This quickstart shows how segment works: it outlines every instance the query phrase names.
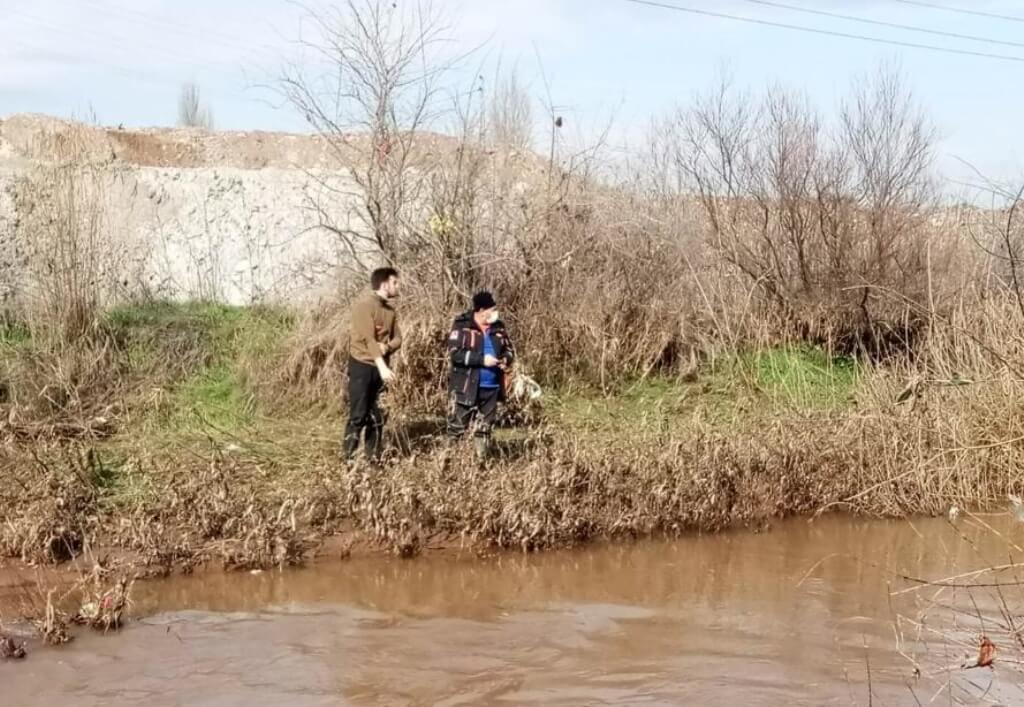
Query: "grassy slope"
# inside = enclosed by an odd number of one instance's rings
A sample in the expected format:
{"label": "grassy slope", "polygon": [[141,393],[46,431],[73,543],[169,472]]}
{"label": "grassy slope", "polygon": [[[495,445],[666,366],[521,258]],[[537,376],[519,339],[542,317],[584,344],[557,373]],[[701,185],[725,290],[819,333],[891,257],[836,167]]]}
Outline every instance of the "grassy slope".
{"label": "grassy slope", "polygon": [[197,435],[234,434],[251,427],[257,419],[255,396],[257,384],[248,380],[249,365],[273,355],[291,330],[292,320],[287,314],[271,309],[253,309],[202,303],[179,304],[157,303],[144,306],[118,309],[108,314],[108,320],[117,337],[125,342],[132,369],[139,379],[158,382],[148,392],[142,391],[135,399],[135,414],[121,434],[123,439],[137,440],[154,436],[164,441],[187,440]]}
{"label": "grassy slope", "polygon": [[550,412],[559,423],[579,432],[615,433],[656,432],[670,435],[685,426],[699,423],[721,429],[744,429],[775,417],[843,409],[854,403],[859,376],[856,365],[849,359],[831,357],[821,350],[809,348],[780,348],[741,354],[709,363],[700,374],[687,381],[652,378],[628,384],[608,397],[590,391],[556,392],[549,406]]}
{"label": "grassy slope", "polygon": [[[195,303],[180,305],[160,303],[115,310],[108,315],[108,323],[125,346],[136,379],[155,383],[135,391],[128,423],[108,446],[173,446],[211,439],[273,440],[305,429],[314,443],[333,443],[342,420],[341,413],[326,416],[319,410],[279,417],[263,404],[265,381],[252,380],[252,366],[271,359],[292,331],[293,319],[280,311]],[[716,426],[746,426],[776,416],[843,408],[853,401],[859,376],[855,365],[850,359],[833,359],[822,351],[805,347],[751,352],[710,362],[697,376],[685,381],[655,377],[625,384],[608,396],[583,388],[548,391],[545,419],[575,433],[642,430],[669,433],[695,421]],[[26,333],[15,329],[8,337],[15,347],[27,345]]]}
{"label": "grassy slope", "polygon": [[[116,309],[108,314],[104,324],[119,344],[128,385],[125,415],[114,437],[103,442],[99,449],[115,468],[127,457],[140,454],[177,455],[199,447],[207,449],[244,447],[272,460],[297,457],[307,453],[332,454],[344,419],[340,406],[289,407],[286,415],[268,403],[273,383],[266,375],[295,326],[291,316],[269,308],[244,308],[202,303],[154,303]],[[543,418],[556,429],[588,439],[611,436],[685,434],[687,426],[699,425],[736,432],[750,432],[769,420],[842,409],[854,400],[859,374],[852,360],[832,358],[816,348],[758,350],[708,362],[698,374],[684,381],[657,377],[625,383],[609,395],[581,387],[547,392]],[[0,331],[0,355],[10,362],[32,347],[26,330],[8,325]],[[500,439],[521,437],[521,429],[499,430]]]}
{"label": "grassy slope", "polygon": [[[844,443],[835,448],[803,439],[808,420],[843,419],[862,382],[856,366],[813,349],[779,349],[749,352],[708,362],[697,375],[682,381],[656,377],[625,383],[610,395],[576,387],[546,391],[541,433],[517,427],[499,431],[503,448],[514,455],[484,474],[465,458],[430,452],[398,458],[384,475],[343,468],[335,456],[344,416],[339,403],[298,396],[279,377],[295,322],[279,311],[197,304],[155,304],[112,311],[102,324],[117,349],[110,360],[121,404],[114,436],[71,448],[88,455],[79,460],[41,445],[49,466],[31,469],[31,458],[0,458],[0,466],[31,483],[8,488],[11,523],[0,538],[2,552],[46,559],[51,533],[65,534],[86,518],[99,517],[94,535],[140,552],[157,564],[174,564],[174,559],[214,555],[235,566],[263,566],[299,556],[307,531],[319,537],[352,527],[404,553],[434,534],[473,538],[505,547],[537,547],[572,544],[590,537],[719,528],[734,522],[758,522],[772,515],[803,512],[857,489]],[[0,343],[0,361],[9,373],[33,358],[33,341],[22,330],[7,329]],[[437,418],[442,410],[392,411],[395,431],[404,423]],[[47,504],[55,483],[79,501],[73,513],[64,505]]]}

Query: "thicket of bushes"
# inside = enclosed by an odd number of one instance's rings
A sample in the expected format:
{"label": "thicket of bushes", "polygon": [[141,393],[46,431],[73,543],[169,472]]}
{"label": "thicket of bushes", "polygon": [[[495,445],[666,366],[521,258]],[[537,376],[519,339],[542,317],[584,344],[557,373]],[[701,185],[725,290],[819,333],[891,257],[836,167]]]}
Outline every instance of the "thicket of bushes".
{"label": "thicket of bushes", "polygon": [[[324,213],[324,237],[343,239],[353,252],[375,252],[377,256],[343,266],[358,273],[334,303],[313,312],[276,313],[262,350],[246,364],[247,392],[280,405],[332,406],[345,386],[347,303],[371,266],[388,261],[403,272],[404,296],[400,305],[406,340],[394,401],[400,408],[437,408],[445,378],[443,342],[449,320],[479,286],[494,290],[511,325],[526,371],[550,387],[582,383],[608,392],[636,377],[690,373],[700,361],[723,353],[801,341],[870,361],[929,367],[936,335],[951,345],[967,342],[992,366],[1007,363],[1001,333],[1012,320],[955,328],[950,319],[978,310],[1016,319],[1021,315],[1015,288],[1019,235],[1012,204],[991,212],[944,208],[932,185],[933,132],[897,77],[884,73],[855,88],[834,127],[795,96],[774,88],[758,98],[732,92],[724,84],[654,126],[648,155],[635,163],[629,176],[614,182],[596,171],[594,154],[561,158],[555,149],[542,174],[523,179],[509,153],[496,149],[483,112],[466,111],[454,159],[410,168],[418,156],[414,135],[400,145],[406,155],[351,161],[368,190],[364,229],[345,232]],[[16,417],[72,425],[125,413],[126,386],[132,377],[181,377],[214,354],[199,329],[153,319],[149,331],[118,318],[119,311],[160,311],[159,303],[147,303],[125,290],[116,259],[104,245],[101,167],[77,163],[73,135],[53,161],[24,176],[18,187],[25,274],[16,308],[6,313],[4,393]],[[131,336],[151,338],[145,347]]]}
{"label": "thicket of bushes", "polygon": [[[409,417],[443,410],[445,334],[451,318],[480,286],[494,290],[515,337],[524,369],[552,390],[578,386],[608,394],[639,378],[692,378],[702,365],[748,351],[797,344],[856,360],[859,373],[851,404],[828,411],[795,409],[779,422],[786,461],[772,458],[781,448],[750,445],[751,430],[737,427],[729,440],[699,438],[700,426],[677,433],[697,451],[680,457],[679,484],[720,458],[714,448],[744,448],[744,469],[805,469],[818,458],[799,445],[822,443],[796,434],[802,421],[830,431],[848,453],[836,469],[844,475],[819,496],[779,504],[780,513],[831,503],[884,512],[931,511],[951,500],[986,501],[1017,486],[1018,438],[1012,422],[1024,374],[1024,301],[1019,284],[1019,193],[992,188],[1004,207],[986,211],[944,208],[932,175],[933,131],[898,79],[885,72],[855,87],[832,123],[796,96],[774,88],[755,98],[721,86],[653,126],[647,152],[614,178],[599,168],[600,149],[571,153],[552,119],[549,157],[527,160],[540,170],[522,171],[523,94],[509,83],[500,106],[459,103],[457,131],[445,159],[429,161],[417,141],[433,94],[417,92],[407,59],[424,49],[422,41],[396,47],[394,53],[358,53],[361,30],[327,23],[345,62],[361,56],[364,80],[385,82],[387,91],[351,93],[353,97],[382,96],[402,111],[362,104],[366,140],[353,141],[297,77],[288,94],[365,191],[360,228],[350,227],[350,215],[321,211],[323,234],[353,256],[339,268],[356,274],[334,303],[312,312],[146,302],[126,289],[116,259],[104,246],[101,166],[78,163],[71,138],[52,161],[25,175],[16,189],[25,278],[0,333],[0,423],[11,470],[44,440],[127,435],[144,448],[169,430],[230,433],[258,414],[304,425],[321,412],[340,414],[347,357],[347,305],[372,266],[390,262],[403,272],[401,314],[406,343],[388,404]],[[641,484],[629,493],[647,494],[642,465],[615,466],[611,442],[568,435],[528,462],[538,469],[564,459],[579,484],[604,484],[621,472]],[[426,504],[439,477],[418,470],[414,457],[392,481]],[[506,537],[502,526],[468,515],[486,538]],[[355,509],[368,492],[353,481],[345,502]],[[335,441],[306,438],[324,459]],[[522,502],[553,509],[547,490]],[[604,505],[593,528],[614,529]],[[390,492],[379,479],[369,481],[374,499]]]}

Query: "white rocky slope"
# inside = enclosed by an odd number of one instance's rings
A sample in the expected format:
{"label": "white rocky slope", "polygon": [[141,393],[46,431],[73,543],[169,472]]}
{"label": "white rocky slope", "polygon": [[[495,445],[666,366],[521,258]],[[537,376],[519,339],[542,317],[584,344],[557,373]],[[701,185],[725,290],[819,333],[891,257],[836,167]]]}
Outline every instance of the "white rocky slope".
{"label": "white rocky slope", "polygon": [[[98,128],[41,116],[16,116],[0,121],[0,304],[9,303],[27,291],[23,244],[16,243],[14,181],[31,173],[33,166],[53,160],[59,140],[73,139],[82,159],[104,164],[104,244],[122,287],[159,297],[182,298],[210,298],[230,303],[306,300],[334,290],[345,251],[334,237],[320,227],[314,203],[358,230],[361,196],[356,184],[315,136],[256,133],[214,133],[181,129],[123,130]],[[444,149],[440,140],[425,150]]]}

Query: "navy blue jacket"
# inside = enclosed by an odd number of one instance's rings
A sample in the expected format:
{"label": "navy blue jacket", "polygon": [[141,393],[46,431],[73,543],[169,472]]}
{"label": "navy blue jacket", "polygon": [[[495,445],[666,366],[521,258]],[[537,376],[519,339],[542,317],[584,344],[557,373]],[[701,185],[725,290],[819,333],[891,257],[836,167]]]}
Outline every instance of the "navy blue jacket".
{"label": "navy blue jacket", "polygon": [[[449,390],[459,404],[466,405],[476,405],[480,381],[480,375],[484,361],[484,333],[476,323],[472,311],[460,315],[454,320],[447,344],[448,354],[451,370]],[[502,322],[498,321],[490,326],[489,330],[495,350],[495,357],[508,368],[512,365],[515,359],[514,347]],[[501,399],[505,400],[505,373],[500,371],[501,387]]]}

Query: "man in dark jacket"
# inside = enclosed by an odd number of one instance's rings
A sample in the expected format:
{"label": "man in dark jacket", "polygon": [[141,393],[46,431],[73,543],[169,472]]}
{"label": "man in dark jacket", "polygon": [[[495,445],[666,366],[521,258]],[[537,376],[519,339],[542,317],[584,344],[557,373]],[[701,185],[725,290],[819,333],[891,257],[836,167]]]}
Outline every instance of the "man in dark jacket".
{"label": "man in dark jacket", "polygon": [[505,399],[505,377],[515,358],[514,348],[506,330],[498,316],[497,305],[491,293],[484,291],[473,296],[472,310],[455,318],[448,341],[448,351],[451,367],[449,391],[450,395],[450,408],[447,426],[449,438],[458,441],[472,426],[477,456],[483,459],[488,454],[490,438],[499,403]]}

